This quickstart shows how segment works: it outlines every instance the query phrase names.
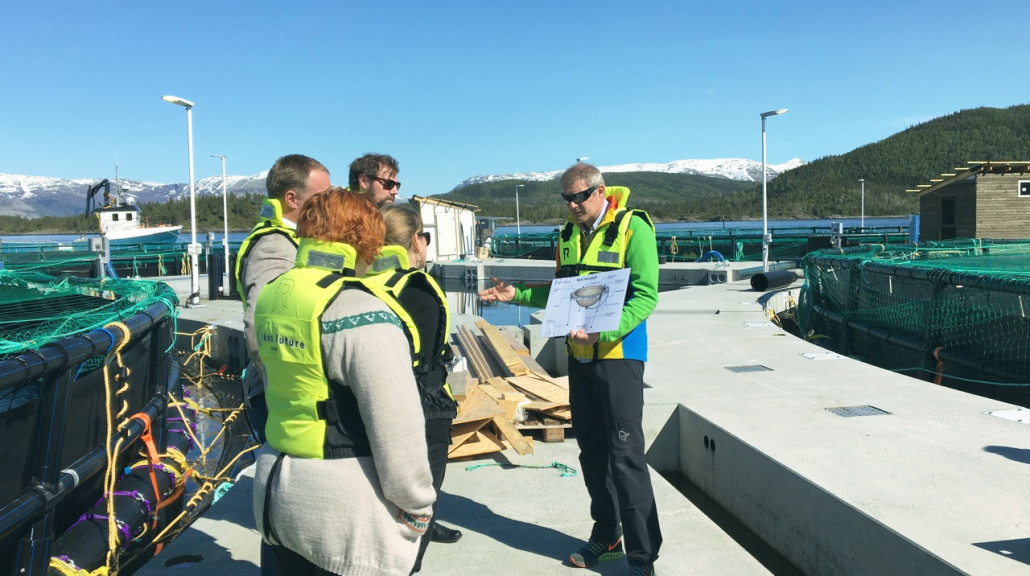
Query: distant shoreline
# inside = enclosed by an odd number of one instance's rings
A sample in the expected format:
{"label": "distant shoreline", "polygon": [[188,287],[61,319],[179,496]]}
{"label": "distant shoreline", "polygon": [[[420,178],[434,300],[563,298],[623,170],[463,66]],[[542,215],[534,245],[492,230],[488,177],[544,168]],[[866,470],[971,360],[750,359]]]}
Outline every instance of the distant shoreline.
{"label": "distant shoreline", "polygon": [[[714,233],[720,230],[761,230],[762,219],[710,221],[656,220],[657,232],[673,232],[679,230],[691,230]],[[50,242],[57,243],[72,242],[85,238],[99,236],[96,231],[88,232],[59,232],[5,233],[0,236],[0,242]],[[838,217],[832,218],[769,220],[769,230],[809,228],[828,229],[832,223],[841,223],[848,228],[860,226],[860,217]],[[493,229],[494,234],[514,235],[518,227],[523,234],[552,233],[563,224],[564,220],[551,223],[533,223],[524,221],[517,227],[515,222],[506,220],[504,224],[496,225]],[[881,216],[865,218],[866,228],[908,226],[910,216],[904,216]],[[221,242],[222,228],[215,230],[197,230],[197,240],[201,243],[206,242],[208,233],[213,233],[216,242]],[[250,233],[250,228],[241,230],[230,230],[229,243],[240,242]],[[179,233],[181,243],[189,243],[191,234],[187,229]]]}

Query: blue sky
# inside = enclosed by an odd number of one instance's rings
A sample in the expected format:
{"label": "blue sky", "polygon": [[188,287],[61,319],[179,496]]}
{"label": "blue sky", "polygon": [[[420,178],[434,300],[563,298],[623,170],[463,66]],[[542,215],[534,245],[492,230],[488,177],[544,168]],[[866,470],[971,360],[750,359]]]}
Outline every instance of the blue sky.
{"label": "blue sky", "polygon": [[563,169],[583,155],[598,165],[730,157],[761,159],[761,111],[790,108],[767,123],[768,163],[842,154],[933,118],[980,106],[1005,107],[1030,102],[1030,53],[1023,0],[998,0],[987,10],[953,0],[819,2],[735,1],[538,2],[444,1],[437,2],[105,1],[8,2],[0,26],[0,70],[5,80],[0,96],[0,172],[69,178],[112,178],[116,160],[122,177],[157,182],[188,181],[185,109],[161,101],[166,93],[192,100],[196,178],[221,175],[221,164],[210,154],[226,154],[229,174],[252,175],[268,168],[279,155],[304,152],[329,166],[336,184],[345,184],[349,161],[369,151],[388,153],[400,160],[403,196],[445,193],[465,178],[482,174]]}

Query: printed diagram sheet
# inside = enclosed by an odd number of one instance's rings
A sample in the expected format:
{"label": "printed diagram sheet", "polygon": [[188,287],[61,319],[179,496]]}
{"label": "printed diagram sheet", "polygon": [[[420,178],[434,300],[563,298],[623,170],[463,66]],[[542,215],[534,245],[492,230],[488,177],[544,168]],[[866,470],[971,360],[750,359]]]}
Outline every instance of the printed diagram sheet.
{"label": "printed diagram sheet", "polygon": [[625,268],[618,270],[568,278],[557,278],[552,281],[541,330],[541,337],[552,337],[568,335],[571,330],[583,329],[587,334],[616,329],[618,326],[628,284],[630,270]]}

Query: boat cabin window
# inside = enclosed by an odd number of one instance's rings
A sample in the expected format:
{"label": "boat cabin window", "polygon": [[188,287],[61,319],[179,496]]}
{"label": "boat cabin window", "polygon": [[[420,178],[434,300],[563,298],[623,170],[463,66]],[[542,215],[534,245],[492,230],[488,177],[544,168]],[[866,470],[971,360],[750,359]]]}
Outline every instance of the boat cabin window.
{"label": "boat cabin window", "polygon": [[112,221],[119,221],[119,214],[115,213],[113,214],[112,215]]}
{"label": "boat cabin window", "polygon": [[133,216],[132,213],[127,213],[126,215],[126,219],[127,221],[131,221],[133,220]]}

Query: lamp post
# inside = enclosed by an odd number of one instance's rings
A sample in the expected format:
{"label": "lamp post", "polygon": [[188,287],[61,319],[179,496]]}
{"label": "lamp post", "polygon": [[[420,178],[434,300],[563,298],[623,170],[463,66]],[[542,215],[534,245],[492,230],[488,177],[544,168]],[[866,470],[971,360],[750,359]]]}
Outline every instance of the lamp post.
{"label": "lamp post", "polygon": [[199,264],[198,259],[199,247],[196,240],[196,221],[193,149],[192,114],[193,102],[175,96],[165,95],[162,100],[174,104],[185,107],[187,115],[188,156],[189,166],[190,205],[191,221],[191,243],[188,251],[191,257],[191,293],[186,302],[187,307],[198,306],[200,298],[199,275]]}
{"label": "lamp post", "polygon": [[576,163],[579,164],[586,160],[590,159],[589,158],[588,156],[584,156],[576,159]]}
{"label": "lamp post", "polygon": [[223,297],[228,297],[230,281],[229,279],[230,271],[230,255],[228,234],[227,190],[226,192],[226,172],[225,163],[226,155],[211,154],[212,157],[221,159],[222,177],[223,212],[224,222],[223,249],[224,247],[224,272],[222,288],[222,293]]}
{"label": "lamp post", "polygon": [[864,234],[864,178],[858,180],[861,185],[861,213],[860,228]]}
{"label": "lamp post", "polygon": [[523,185],[515,185],[516,212],[517,220],[517,234],[521,234],[520,223],[519,207],[518,192],[519,188],[525,187]]}
{"label": "lamp post", "polygon": [[766,120],[768,117],[786,113],[788,109],[779,109],[760,113],[762,124],[762,153],[763,185],[762,189],[763,197],[763,236],[762,247],[763,271],[768,272],[769,268],[768,264],[769,246],[771,242],[771,237],[768,231],[767,188],[766,147]]}

